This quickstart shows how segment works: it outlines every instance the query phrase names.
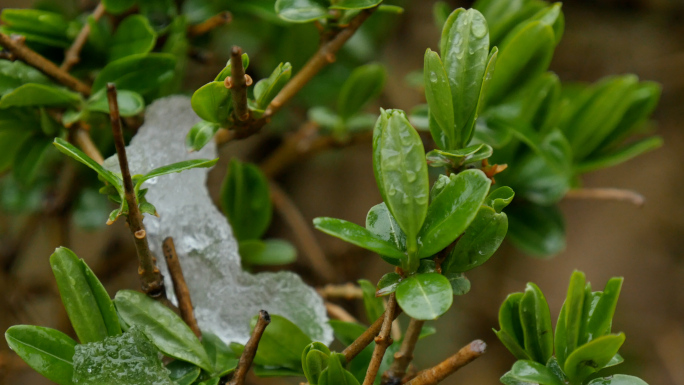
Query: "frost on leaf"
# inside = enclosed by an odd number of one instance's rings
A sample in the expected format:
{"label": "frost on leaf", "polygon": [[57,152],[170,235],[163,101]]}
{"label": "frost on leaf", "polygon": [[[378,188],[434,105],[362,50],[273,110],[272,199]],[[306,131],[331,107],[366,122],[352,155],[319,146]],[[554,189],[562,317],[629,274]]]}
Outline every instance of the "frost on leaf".
{"label": "frost on leaf", "polygon": [[[332,342],[332,334],[322,300],[314,289],[304,284],[299,276],[290,272],[250,274],[242,270],[236,241],[227,220],[211,200],[206,184],[208,169],[194,169],[185,172],[168,175],[148,180],[143,187],[149,189],[146,199],[156,206],[161,218],[145,215],[144,221],[149,239],[149,244],[166,279],[167,295],[173,298],[173,291],[161,249],[163,238],[173,237],[191,295],[200,328],[214,333],[226,342],[244,343],[250,338],[249,320],[262,309],[286,317],[303,330],[313,341]],[[189,153],[185,147],[185,136],[193,125],[201,121],[192,110],[189,97],[173,96],[155,101],[146,109],[145,122],[126,149],[132,174],[142,174],[160,166],[189,159],[215,159],[216,147],[213,141],[197,152]],[[113,156],[105,161],[105,167],[112,171],[119,171],[118,160]]]}
{"label": "frost on leaf", "polygon": [[115,337],[109,337],[102,341],[84,344],[76,345],[73,360],[74,369],[73,382],[80,385],[113,385],[117,384],[138,385],[174,385],[168,376],[168,371],[163,365],[159,357],[159,353],[155,346],[150,342],[139,328],[133,327],[123,334]]}

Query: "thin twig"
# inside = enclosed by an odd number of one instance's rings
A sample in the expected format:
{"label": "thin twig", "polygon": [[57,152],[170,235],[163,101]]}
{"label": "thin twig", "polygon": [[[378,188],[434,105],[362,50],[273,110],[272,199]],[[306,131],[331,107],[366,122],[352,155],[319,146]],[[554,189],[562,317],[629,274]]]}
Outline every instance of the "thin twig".
{"label": "thin twig", "polygon": [[391,366],[383,375],[383,384],[394,383],[399,383],[402,378],[406,375],[407,368],[413,359],[413,353],[421,331],[425,321],[415,319],[411,318],[403,340],[399,350],[394,355],[394,360]]}
{"label": "thin twig", "polygon": [[374,383],[387,348],[392,344],[391,332],[394,315],[397,307],[396,298],[394,292],[390,296],[385,312],[386,316],[384,318],[381,329],[377,337],[375,337],[375,346],[371,360],[364,379],[363,385],[371,385]]}
{"label": "thin twig", "polygon": [[251,366],[256,353],[261,338],[265,329],[271,321],[270,316],[266,310],[261,310],[255,327],[249,340],[246,344],[232,379],[229,383],[229,385],[243,385],[248,371]]}
{"label": "thin twig", "polygon": [[480,340],[476,340],[464,347],[455,354],[432,368],[422,371],[414,378],[406,383],[406,385],[431,385],[439,383],[447,377],[485,353],[486,349],[486,344]]}
{"label": "thin twig", "polygon": [[346,322],[358,323],[357,319],[340,306],[327,301],[323,304],[325,304],[326,310],[330,318]]}
{"label": "thin twig", "polygon": [[127,221],[134,240],[139,262],[139,267],[138,271],[141,281],[142,291],[152,297],[163,297],[164,291],[163,278],[159,270],[156,265],[156,260],[150,252],[145,229],[143,223],[143,217],[138,207],[127,158],[126,153],[118,107],[116,87],[112,82],[107,85],[107,91],[112,129],[122,176],[128,210]]}
{"label": "thin twig", "polygon": [[308,259],[314,271],[326,281],[331,282],[337,281],[339,276],[332,265],[327,259],[321,247],[318,243],[310,226],[294,203],[280,187],[275,183],[271,181],[269,184],[272,201],[277,211],[281,214],[283,218],[292,229],[304,254]]}
{"label": "thin twig", "polygon": [[60,68],[52,62],[24,45],[16,41],[4,33],[0,33],[0,44],[21,60],[32,66],[66,86],[87,96],[91,94],[91,87],[79,80]]}
{"label": "thin twig", "polygon": [[244,68],[242,64],[242,49],[237,46],[232,46],[230,62],[231,64],[231,76],[225,78],[225,86],[231,90],[233,106],[234,106],[233,115],[236,119],[236,128],[239,129],[241,125],[240,123],[249,120],[250,116],[250,112],[247,105],[247,86],[251,84],[251,78],[245,74]]}
{"label": "thin twig", "polygon": [[349,282],[348,283],[337,285],[333,284],[329,284],[317,289],[318,294],[325,299],[342,298],[347,300],[358,299],[363,298],[363,291],[359,286]]}
{"label": "thin twig", "polygon": [[[67,73],[76,64],[80,61],[80,52],[87,41],[91,30],[90,24],[86,21],[81,30],[69,49],[66,51],[64,60],[59,68]],[[103,2],[100,2],[92,13],[93,20],[97,21],[105,14],[105,7]]]}
{"label": "thin twig", "polygon": [[[382,328],[387,310],[388,306],[384,313],[359,337],[342,351],[345,357],[347,362],[349,362],[371,343],[378,334]],[[392,320],[396,319],[402,312],[400,307],[397,306],[392,316]]]}
{"label": "thin twig", "polygon": [[176,252],[174,242],[172,237],[167,237],[163,242],[163,252],[172,281],[174,290],[178,302],[178,306],[182,318],[191,329],[197,337],[201,337],[201,332],[194,314],[193,307],[189,290],[183,274],[182,268]]}
{"label": "thin twig", "polygon": [[99,164],[103,164],[104,160],[103,156],[93,142],[89,135],[88,131],[83,128],[77,127],[74,131],[74,142],[80,147],[83,152]]}
{"label": "thin twig", "polygon": [[645,202],[645,198],[639,193],[634,191],[614,188],[580,188],[570,190],[566,193],[565,198],[570,199],[582,199],[605,200],[624,201],[641,207]]}
{"label": "thin twig", "polygon": [[223,25],[230,23],[232,20],[232,16],[230,12],[225,11],[213,16],[206,20],[198,24],[192,25],[188,27],[187,34],[188,37],[191,38],[203,35],[216,28]]}

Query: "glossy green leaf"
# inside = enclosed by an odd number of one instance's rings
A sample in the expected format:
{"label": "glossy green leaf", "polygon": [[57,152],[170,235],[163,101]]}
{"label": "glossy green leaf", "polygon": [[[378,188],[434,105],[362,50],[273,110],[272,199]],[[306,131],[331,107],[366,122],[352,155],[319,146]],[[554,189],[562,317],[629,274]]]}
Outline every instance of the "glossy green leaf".
{"label": "glossy green leaf", "polygon": [[[127,90],[119,90],[117,93],[117,100],[120,116],[125,117],[133,116],[139,114],[144,110],[145,104],[144,100],[141,95],[135,92]],[[105,90],[101,90],[90,98],[86,106],[86,110],[105,113],[109,114],[109,105],[107,95]]]}
{"label": "glossy green leaf", "polygon": [[239,242],[239,253],[244,263],[249,265],[268,266],[274,266],[292,263],[296,260],[297,252],[293,245],[286,241],[278,239],[268,239],[264,241],[256,239],[247,240]]}
{"label": "glossy green leaf", "polygon": [[204,120],[221,125],[229,125],[229,122],[233,107],[231,93],[229,89],[227,89],[222,81],[215,81],[206,84],[200,88],[196,90],[191,99],[191,105],[196,114]]}
{"label": "glossy green leaf", "polygon": [[[97,296],[93,291],[84,271],[82,261],[69,249],[60,246],[50,257],[50,264],[55,277],[62,301],[74,329],[81,343],[98,342],[109,336],[108,328],[101,313],[98,301],[105,302],[101,293],[101,288],[96,287]],[[106,312],[108,311],[106,303],[103,303]]]}
{"label": "glossy green leaf", "polygon": [[254,90],[254,95],[257,106],[261,109],[265,109],[277,94],[285,85],[289,80],[292,74],[292,67],[290,63],[280,63],[267,79],[263,79],[256,83]]}
{"label": "glossy green leaf", "polygon": [[516,358],[522,360],[531,360],[530,356],[523,347],[515,338],[505,331],[501,330],[497,331],[493,330],[494,332],[502,343],[511,353]]}
{"label": "glossy green leaf", "polygon": [[136,0],[103,0],[103,3],[107,12],[111,13],[116,14],[120,13],[128,9],[133,6],[136,2]]}
{"label": "glossy green leaf", "polygon": [[324,217],[314,218],[313,224],[318,230],[358,246],[377,253],[390,259],[401,260],[405,259],[406,255],[393,244],[378,237],[370,231],[360,226],[350,222],[339,219]]}
{"label": "glossy green leaf", "polygon": [[617,304],[623,281],[623,277],[613,277],[608,281],[600,298],[589,318],[587,321],[586,327],[582,329],[582,335],[579,336],[581,342],[584,343],[591,341],[610,332],[613,317]]}
{"label": "glossy green leaf", "polygon": [[571,277],[565,301],[557,323],[555,343],[556,356],[561,367],[565,364],[565,360],[569,354],[573,352],[577,347],[580,341],[580,333],[582,322],[582,318],[585,295],[585,291],[586,279],[584,273],[578,271],[574,271]]}
{"label": "glossy green leaf", "polygon": [[374,322],[376,320],[381,317],[385,310],[384,303],[383,299],[380,297],[376,297],[376,290],[375,286],[370,281],[363,279],[357,281],[363,293],[363,300],[367,318],[370,323]]}
{"label": "glossy green leaf", "polygon": [[272,208],[268,183],[266,177],[256,165],[249,163],[243,163],[234,158],[230,162],[227,175],[221,189],[221,205],[231,225],[234,235],[238,240],[259,239],[267,229],[270,223],[272,215]]}
{"label": "glossy green leaf", "polygon": [[628,144],[611,152],[586,159],[575,166],[575,172],[581,174],[605,168],[612,167],[627,161],[647,152],[658,148],[663,145],[663,139],[657,136],[642,139],[638,141]]}
{"label": "glossy green leaf", "polygon": [[427,49],[424,59],[424,68],[423,72],[425,89],[425,95],[428,104],[430,117],[430,131],[433,138],[441,149],[457,149],[454,128],[454,107],[448,77],[441,60],[437,53]]}
{"label": "glossy green leaf", "polygon": [[302,365],[305,376],[311,385],[315,385],[317,384],[322,372],[328,367],[328,363],[331,352],[326,345],[319,342],[313,342],[302,351]]}
{"label": "glossy green leaf", "polygon": [[14,9],[5,7],[0,15],[0,19],[2,22],[2,32],[10,36],[14,34],[25,36],[27,43],[37,43],[49,46],[63,48],[68,48],[71,42],[68,36],[69,28],[75,26],[67,21],[63,16],[57,13],[35,9]]}
{"label": "glossy green leaf", "polygon": [[542,364],[546,363],[553,353],[553,330],[551,325],[550,312],[546,299],[540,289],[533,283],[528,283],[523,296],[520,302],[520,318],[524,336],[525,350],[529,353],[533,360]]}
{"label": "glossy green leaf", "polygon": [[193,125],[186,137],[186,148],[190,151],[198,151],[211,141],[220,127],[219,124],[203,120]]}
{"label": "glossy green leaf", "polygon": [[514,293],[508,295],[500,307],[498,318],[500,327],[500,332],[496,332],[498,337],[507,348],[519,359],[532,359],[524,348],[524,333],[520,317],[520,304],[524,295],[523,293]]}
{"label": "glossy green leaf", "polygon": [[204,332],[202,335],[202,344],[212,364],[214,369],[212,373],[216,376],[222,377],[234,371],[238,364],[239,358],[219,337],[212,333],[208,332]]}
{"label": "glossy green leaf", "polygon": [[383,296],[388,295],[394,292],[396,288],[402,279],[401,275],[395,272],[391,272],[386,274],[382,276],[377,285],[375,295],[378,296]]}
{"label": "glossy green leaf", "polygon": [[52,83],[50,79],[41,72],[34,68],[18,60],[14,61],[6,60],[0,60],[0,96],[4,95],[25,84],[32,83],[44,85],[51,85]]}
{"label": "glossy green leaf", "polygon": [[540,0],[511,0],[507,1],[495,0],[479,0],[472,6],[481,12],[487,20],[490,32],[490,46],[499,45],[509,32],[519,24],[547,6],[547,2]]}
{"label": "glossy green leaf", "polygon": [[116,295],[114,300],[119,316],[124,323],[130,326],[138,325],[142,328],[147,336],[161,352],[168,356],[192,363],[210,372],[213,370],[213,366],[204,348],[197,337],[182,319],[170,309],[164,305],[148,297],[144,294],[130,290],[121,290]]}
{"label": "glossy green leaf", "polygon": [[579,347],[568,356],[563,369],[571,381],[575,382],[582,381],[608,364],[618,351],[624,342],[625,338],[625,334],[621,333],[616,335],[605,335],[597,338]]}
{"label": "glossy green leaf", "polygon": [[50,149],[50,139],[40,135],[35,135],[21,145],[15,157],[13,169],[14,178],[22,184],[29,185],[33,182],[44,165],[44,161]]}
{"label": "glossy green leaf", "polygon": [[275,3],[275,10],[279,17],[287,21],[295,23],[304,23],[327,17],[328,16],[326,8],[320,5],[315,0],[277,0]]}
{"label": "glossy green leaf", "polygon": [[369,211],[366,218],[366,228],[375,236],[394,245],[397,250],[404,251],[406,250],[406,236],[392,215],[384,202],[372,207]]}
{"label": "glossy green leaf", "polygon": [[608,377],[595,379],[586,384],[588,385],[648,385],[647,383],[639,378],[632,376],[619,374]]}
{"label": "glossy green leaf", "polygon": [[404,312],[411,317],[420,320],[430,320],[435,319],[443,314],[450,308],[453,301],[453,294],[450,282],[447,278],[440,274],[436,273],[429,273],[427,274],[419,274],[411,276],[403,280],[397,287],[396,292],[396,296],[398,303]]}
{"label": "glossy green leaf", "polygon": [[145,54],[151,51],[155,45],[157,35],[153,28],[151,27],[147,18],[139,14],[126,17],[118,26],[111,40],[109,50],[109,60],[112,61],[136,54]]}
{"label": "glossy green leaf", "polygon": [[138,192],[145,181],[161,176],[170,174],[177,173],[196,168],[206,168],[213,167],[219,159],[217,158],[212,160],[206,159],[195,159],[178,162],[156,168],[137,178],[136,177],[135,191]]}
{"label": "glossy green leaf", "polygon": [[536,257],[550,257],[560,252],[565,249],[566,242],[565,237],[565,228],[563,216],[557,206],[543,206],[529,204],[525,205],[517,205],[509,206],[506,211],[509,221],[509,239],[520,249],[526,253]]}
{"label": "glossy green leaf", "polygon": [[[371,101],[379,96],[384,86],[387,75],[384,66],[377,64],[366,64],[355,68],[343,84],[338,98],[337,111],[344,121],[361,111],[363,107]],[[364,2],[364,0],[351,0],[349,1]],[[371,0],[379,3],[382,0]]]}
{"label": "glossy green leaf", "polygon": [[221,379],[219,377],[215,377],[204,381],[203,381],[197,384],[198,385],[219,385]]}
{"label": "glossy green leaf", "polygon": [[420,258],[430,257],[445,248],[466,230],[477,214],[489,190],[491,182],[481,170],[467,170],[458,174],[445,186],[443,190],[430,204],[424,224],[418,236],[418,242],[420,246],[418,254]]}
{"label": "glossy green leaf", "polygon": [[[554,34],[556,45],[561,39],[564,32],[565,22],[563,13],[561,9],[563,3],[557,2],[541,9],[529,18],[510,31],[509,35],[516,35],[519,31],[523,29],[528,25],[534,22],[540,22],[552,28]],[[506,42],[505,40],[502,44],[503,47]]]}
{"label": "glossy green leaf", "polygon": [[108,83],[114,83],[118,90],[128,90],[133,91],[145,96],[153,92],[168,81],[172,79],[176,64],[176,60],[172,55],[163,53],[150,53],[144,54],[131,55],[121,59],[110,62],[101,70],[95,79],[92,88],[93,93],[105,88]]}
{"label": "glossy green leaf", "polygon": [[493,208],[498,214],[507,206],[511,203],[515,195],[514,190],[507,186],[502,186],[490,192],[486,199],[484,204],[488,206]]}
{"label": "glossy green leaf", "polygon": [[427,167],[425,160],[425,153],[422,142],[418,134],[408,121],[404,113],[398,110],[383,110],[374,130],[373,147],[373,162],[376,180],[384,202],[407,237],[407,248],[410,253],[415,253],[417,247],[415,239],[425,219],[427,213],[429,190]]}
{"label": "glossy green leaf", "polygon": [[[114,304],[106,290],[95,274],[82,258],[80,261],[86,280],[98,306],[103,321],[107,330],[108,336],[115,336],[120,335],[122,331]],[[68,251],[68,249],[63,250]]]}
{"label": "glossy green leaf", "polygon": [[482,205],[476,216],[452,250],[443,264],[443,271],[447,272],[464,272],[472,269],[486,262],[496,251],[504,240],[508,226],[508,220],[505,213],[498,213],[492,208]]}
{"label": "glossy green leaf", "polygon": [[333,2],[329,9],[341,9],[345,10],[364,9],[371,8],[379,5],[383,0],[338,0]]}
{"label": "glossy green leaf", "polygon": [[79,94],[60,87],[35,83],[29,83],[18,87],[0,98],[0,109],[12,107],[39,106],[64,106],[77,105],[81,102],[81,98]]}
{"label": "glossy green leaf", "polygon": [[454,295],[463,295],[468,293],[471,288],[471,284],[469,279],[462,273],[455,273],[444,273],[445,276],[449,281]]}
{"label": "glossy green leaf", "polygon": [[43,327],[28,325],[18,325],[10,327],[6,332],[5,337],[9,347],[15,352],[32,368],[42,375],[60,385],[72,385],[73,367],[72,359],[76,342],[65,334],[59,331]]}
{"label": "glossy green leaf", "polygon": [[199,377],[201,370],[198,366],[184,361],[179,360],[175,360],[165,366],[169,371],[169,375],[170,379],[174,381],[175,384],[180,385],[190,385],[194,383]]}
{"label": "glossy green leaf", "polygon": [[343,365],[346,361],[343,354],[333,353],[330,357],[328,367],[321,373],[318,384],[321,385],[359,385],[359,381],[355,378],[353,374],[345,369]]}
{"label": "glossy green leaf", "polygon": [[526,360],[518,360],[513,365],[510,372],[512,376],[522,381],[543,385],[564,385],[561,381],[549,368],[537,362]]}
{"label": "glossy green leaf", "polygon": [[[299,327],[284,317],[271,314],[271,322],[265,330],[260,341],[254,361],[259,365],[271,367],[282,367],[297,370],[301,370],[302,365],[301,361],[302,357],[302,352],[312,341]],[[252,329],[256,324],[256,316],[251,323]]]}

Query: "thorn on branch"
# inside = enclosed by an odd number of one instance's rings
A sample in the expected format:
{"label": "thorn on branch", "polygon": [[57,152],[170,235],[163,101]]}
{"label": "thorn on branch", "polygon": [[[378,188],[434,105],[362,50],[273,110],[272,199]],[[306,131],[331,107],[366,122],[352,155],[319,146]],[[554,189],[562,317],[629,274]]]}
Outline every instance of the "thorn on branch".
{"label": "thorn on branch", "polygon": [[156,261],[150,252],[145,230],[143,223],[143,217],[139,209],[129,168],[123,136],[117,98],[117,94],[116,87],[112,82],[107,85],[107,94],[109,105],[111,124],[115,145],[120,166],[128,211],[127,220],[130,230],[134,240],[139,262],[139,272],[142,290],[151,297],[155,298],[160,297],[165,298],[165,293],[162,276],[156,265]]}
{"label": "thorn on branch", "polygon": [[[91,30],[90,24],[87,21],[83,26],[81,30],[69,49],[66,51],[64,60],[59,68],[67,73],[76,64],[80,61],[80,52],[87,41]],[[105,14],[105,7],[103,2],[100,2],[92,13],[93,20],[97,21]]]}
{"label": "thorn on branch", "polygon": [[249,340],[245,346],[244,350],[239,360],[239,362],[232,379],[229,383],[229,385],[244,385],[246,375],[253,362],[259,343],[265,329],[271,321],[269,313],[265,310],[261,310],[255,327]]}
{"label": "thorn on branch", "polygon": [[450,357],[444,361],[433,367],[420,372],[416,377],[406,383],[406,385],[433,385],[439,383],[447,377],[485,353],[486,349],[486,344],[480,340],[476,340],[459,350],[456,354]]}
{"label": "thorn on branch", "polygon": [[375,343],[376,343],[371,360],[364,379],[363,385],[372,385],[375,381],[378,372],[387,348],[392,344],[392,339],[390,335],[397,306],[396,298],[394,293],[392,293],[386,306],[385,314],[379,334],[374,339]]}
{"label": "thorn on branch", "polygon": [[195,317],[190,294],[185,280],[180,262],[177,255],[172,237],[167,237],[163,242],[162,249],[173,284],[174,292],[178,301],[178,305],[180,312],[182,318],[191,329],[197,337],[201,337],[201,332],[199,328]]}
{"label": "thorn on branch", "polygon": [[187,34],[189,38],[192,38],[203,35],[207,33],[216,28],[229,23],[232,21],[232,15],[229,11],[225,11],[213,16],[206,20],[198,24],[193,25],[188,28]]}
{"label": "thorn on branch", "polygon": [[570,199],[585,199],[621,201],[631,203],[637,206],[643,206],[645,199],[642,195],[635,191],[613,188],[580,188],[570,190],[566,193],[565,198]]}

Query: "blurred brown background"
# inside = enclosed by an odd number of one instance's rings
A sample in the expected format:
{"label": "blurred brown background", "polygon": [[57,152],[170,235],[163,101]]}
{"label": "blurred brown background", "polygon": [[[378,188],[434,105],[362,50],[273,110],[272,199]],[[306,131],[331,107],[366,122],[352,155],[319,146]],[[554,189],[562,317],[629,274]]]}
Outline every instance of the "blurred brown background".
{"label": "blurred brown background", "polygon": [[[551,67],[564,80],[594,81],[608,74],[635,73],[641,78],[658,81],[663,85],[663,96],[654,117],[666,146],[613,169],[586,176],[586,187],[616,187],[635,190],[645,195],[646,204],[639,208],[626,203],[576,200],[561,203],[567,220],[568,249],[551,260],[532,259],[505,245],[487,264],[467,274],[473,285],[470,294],[456,298],[452,310],[433,324],[440,333],[419,343],[415,362],[420,369],[434,364],[477,337],[489,343],[488,353],[444,382],[448,384],[495,384],[514,361],[490,330],[497,325],[498,306],[508,293],[523,290],[527,280],[539,284],[549,301],[554,322],[565,295],[567,281],[573,269],[582,269],[598,291],[611,276],[625,276],[625,282],[612,329],[625,332],[628,338],[621,352],[627,362],[618,367],[621,372],[640,376],[650,384],[684,385],[684,291],[679,287],[684,281],[684,208],[679,193],[684,190],[684,134],[680,123],[684,118],[684,2],[680,0],[602,0],[565,2],[566,30]],[[75,228],[64,229],[58,221],[49,219],[39,223],[34,236],[27,242],[13,274],[0,276],[0,331],[20,322],[71,330],[49,269],[48,258],[55,246],[66,243],[91,265],[112,293],[121,288],[138,288],[134,252],[122,221],[100,232],[87,233]],[[318,216],[334,216],[363,224],[368,209],[381,200],[372,175],[370,145],[366,143],[324,153],[297,164],[278,178],[308,219]],[[436,47],[440,32],[432,20],[432,1],[412,0],[383,53],[390,75],[381,107],[408,109],[421,101],[421,95],[402,81],[408,72],[421,69],[425,47]],[[316,235],[345,281],[365,278],[375,282],[389,268],[379,258],[322,234]],[[7,350],[5,342],[0,343],[0,384],[47,384]],[[212,172],[209,185],[215,197],[225,171],[225,165],[231,156],[249,156],[263,143],[261,138],[230,144],[221,150],[222,163]],[[294,239],[284,223],[276,216],[271,233]],[[302,258],[293,268],[313,283],[318,283]],[[0,7],[24,7],[29,2],[0,0]],[[361,303],[345,302],[347,309],[361,313]],[[207,77],[189,80],[190,87],[205,83]],[[215,73],[214,69],[199,68],[192,72]],[[469,6],[469,2],[449,2],[454,6]],[[10,226],[3,224],[0,231],[10,231]],[[266,384],[278,384],[279,380],[265,380]]]}

